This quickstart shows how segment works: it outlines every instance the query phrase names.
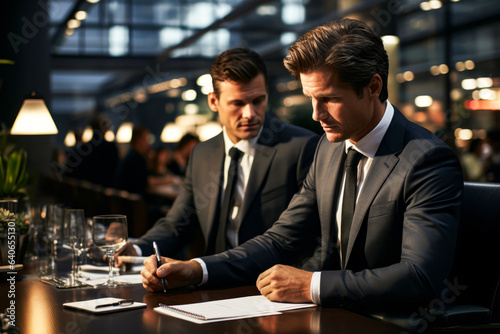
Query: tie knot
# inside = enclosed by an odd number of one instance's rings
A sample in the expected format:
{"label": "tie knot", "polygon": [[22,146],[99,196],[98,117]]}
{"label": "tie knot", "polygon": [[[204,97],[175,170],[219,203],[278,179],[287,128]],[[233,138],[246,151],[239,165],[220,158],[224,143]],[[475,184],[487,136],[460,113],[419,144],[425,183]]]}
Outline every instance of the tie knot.
{"label": "tie knot", "polygon": [[360,160],[363,156],[363,154],[359,153],[359,152],[352,148],[349,148],[348,151],[346,161],[345,163],[346,167],[357,167],[358,164]]}
{"label": "tie knot", "polygon": [[244,153],[235,147],[232,147],[229,152],[231,159],[238,161],[241,156]]}

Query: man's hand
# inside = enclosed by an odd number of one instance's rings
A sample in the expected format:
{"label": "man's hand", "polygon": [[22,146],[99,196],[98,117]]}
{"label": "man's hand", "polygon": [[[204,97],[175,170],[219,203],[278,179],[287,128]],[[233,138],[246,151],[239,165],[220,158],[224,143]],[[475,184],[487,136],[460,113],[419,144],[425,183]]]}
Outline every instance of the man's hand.
{"label": "man's hand", "polygon": [[203,274],[201,266],[197,261],[180,261],[168,258],[162,257],[162,264],[158,269],[155,256],[153,255],[144,260],[145,267],[142,269],[141,274],[143,276],[142,281],[144,288],[152,292],[163,291],[163,288],[161,278],[165,278],[168,289],[192,285],[197,285],[201,282]]}
{"label": "man's hand", "polygon": [[312,302],[310,294],[310,287],[312,275],[314,273],[301,270],[290,266],[282,265],[276,265],[259,275],[256,283],[257,287],[263,296],[272,301],[301,303],[306,302]]}
{"label": "man's hand", "polygon": [[120,261],[119,256],[138,256],[138,254],[135,248],[131,242],[127,240],[127,243],[114,255],[114,259],[115,267],[119,267],[123,264],[121,260]]}

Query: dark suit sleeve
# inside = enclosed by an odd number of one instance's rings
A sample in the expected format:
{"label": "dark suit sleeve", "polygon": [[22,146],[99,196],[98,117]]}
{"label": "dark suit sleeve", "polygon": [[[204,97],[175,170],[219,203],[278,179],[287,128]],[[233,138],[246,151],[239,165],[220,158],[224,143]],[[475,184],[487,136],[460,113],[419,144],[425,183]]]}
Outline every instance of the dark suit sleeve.
{"label": "dark suit sleeve", "polygon": [[[459,220],[463,182],[459,163],[453,152],[447,147],[442,145],[426,150],[411,150],[400,156],[400,165],[407,166],[395,170],[391,177],[403,179],[403,184],[393,186],[394,192],[402,188],[402,194],[397,208],[385,219],[392,222],[401,220],[398,215],[402,216],[402,228],[400,259],[384,266],[357,270],[345,270],[323,271],[321,275],[320,293],[322,306],[366,307],[373,309],[390,309],[405,306],[416,307],[441,294],[452,263]],[[376,228],[369,224],[375,224],[375,218],[366,224],[376,233]],[[380,238],[378,243],[385,243]],[[404,175],[393,174],[398,172]]]}
{"label": "dark suit sleeve", "polygon": [[[288,207],[273,226],[262,235],[256,237],[233,249],[217,255],[202,257],[207,266],[208,274],[207,286],[223,287],[235,284],[253,284],[260,273],[276,264],[294,264],[304,249],[309,247],[319,228],[319,224],[316,201],[314,163],[313,161],[300,190],[293,197]],[[310,149],[314,157],[314,153],[317,137],[310,141],[309,147],[304,149],[303,158],[311,153],[305,151]]]}
{"label": "dark suit sleeve", "polygon": [[186,244],[189,237],[194,230],[195,222],[197,222],[197,216],[195,208],[192,179],[194,166],[196,166],[197,156],[195,147],[192,152],[189,161],[184,182],[180,192],[166,216],[158,220],[152,228],[145,233],[135,244],[141,248],[144,257],[154,253],[151,242],[156,241],[162,256],[171,256],[180,250]]}

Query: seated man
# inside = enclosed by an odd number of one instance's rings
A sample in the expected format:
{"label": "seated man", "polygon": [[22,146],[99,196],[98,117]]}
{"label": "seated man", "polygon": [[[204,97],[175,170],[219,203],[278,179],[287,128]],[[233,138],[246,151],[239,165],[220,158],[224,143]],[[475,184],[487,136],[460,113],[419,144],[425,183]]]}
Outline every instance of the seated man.
{"label": "seated man", "polygon": [[[184,184],[172,207],[166,216],[158,221],[150,230],[135,243],[133,248],[129,246],[119,254],[140,254],[149,255],[153,253],[152,242],[157,241],[161,254],[172,256],[190,242],[190,238],[197,229],[201,229],[204,243],[201,255],[219,252],[232,248],[266,231],[286,208],[291,198],[300,188],[309,168],[319,136],[305,129],[278,121],[266,115],[268,96],[268,79],[265,64],[257,53],[242,47],[228,50],[217,57],[211,68],[214,91],[208,95],[208,105],[218,114],[224,130],[214,138],[196,145],[191,152]],[[234,148],[241,152],[234,162],[235,172],[231,171],[230,151]],[[237,174],[234,190],[230,195],[228,177]]]}
{"label": "seated man", "polygon": [[[387,99],[388,57],[381,40],[365,23],[345,18],[313,29],[297,40],[290,48],[284,65],[302,84],[304,94],[311,99],[313,108],[312,118],[320,123],[326,133],[320,140],[313,162],[302,188],[292,199],[288,208],[266,233],[223,253],[189,261],[180,261],[164,258],[158,269],[153,258],[147,259],[142,273],[144,287],[150,291],[162,290],[160,278],[165,278],[170,288],[191,284],[223,287],[235,283],[248,284],[256,280],[259,291],[270,300],[288,302],[311,302],[328,307],[358,307],[371,310],[414,307],[440,294],[451,267],[459,222],[463,181],[460,163],[451,149],[429,131],[408,121]],[[288,265],[300,254],[300,250],[319,234],[321,239],[321,270],[314,272],[305,271]]]}

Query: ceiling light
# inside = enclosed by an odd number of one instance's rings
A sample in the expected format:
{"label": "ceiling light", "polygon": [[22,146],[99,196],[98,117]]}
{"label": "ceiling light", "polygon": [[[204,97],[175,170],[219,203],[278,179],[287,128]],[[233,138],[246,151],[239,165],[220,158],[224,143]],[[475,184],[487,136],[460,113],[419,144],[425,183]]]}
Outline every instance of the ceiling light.
{"label": "ceiling light", "polygon": [[457,62],[455,65],[455,66],[457,70],[458,71],[460,72],[465,70],[465,63],[463,62]]}
{"label": "ceiling light", "polygon": [[424,11],[428,11],[431,10],[431,7],[429,2],[421,2],[420,4],[420,8]]}
{"label": "ceiling light", "polygon": [[471,70],[475,68],[475,64],[474,61],[470,60],[466,60],[468,61],[465,61],[465,67],[467,70]]}
{"label": "ceiling light", "polygon": [[496,98],[496,92],[490,89],[486,88],[484,89],[479,90],[479,97],[483,100],[495,100]]}
{"label": "ceiling light", "polygon": [[222,128],[220,123],[216,122],[209,122],[205,124],[198,127],[197,127],[196,131],[201,141],[205,141],[213,137],[221,132]]}
{"label": "ceiling light", "polygon": [[82,142],[85,143],[89,142],[92,139],[93,135],[93,131],[91,127],[89,126],[87,126],[84,130],[83,134],[82,135]]}
{"label": "ceiling light", "polygon": [[193,101],[195,100],[197,96],[197,92],[193,89],[189,89],[189,90],[184,91],[181,96],[184,101]]}
{"label": "ceiling light", "polygon": [[413,72],[409,71],[405,71],[403,74],[404,79],[407,81],[412,81],[414,79],[414,75]]}
{"label": "ceiling light", "polygon": [[415,104],[417,107],[421,107],[423,108],[428,107],[432,104],[433,100],[431,96],[427,95],[420,95],[422,96],[417,96],[415,99]]}
{"label": "ceiling light", "polygon": [[430,0],[429,3],[429,4],[432,10],[433,9],[438,9],[442,7],[442,4],[440,0]]}
{"label": "ceiling light", "polygon": [[443,64],[439,65],[439,73],[442,74],[447,74],[449,70],[448,66],[446,64]]}
{"label": "ceiling light", "polygon": [[179,126],[178,126],[173,123],[169,123],[164,126],[164,127],[161,134],[161,141],[167,143],[175,143],[179,142],[183,135],[183,132]]}
{"label": "ceiling light", "polygon": [[76,139],[74,131],[70,130],[67,134],[64,140],[65,146],[68,147],[72,147],[76,145]]}
{"label": "ceiling light", "polygon": [[258,15],[265,16],[267,15],[268,16],[276,15],[277,11],[277,10],[276,6],[272,5],[262,5],[257,8],[256,12]]}
{"label": "ceiling light", "polygon": [[43,99],[36,97],[34,92],[30,98],[25,99],[15,120],[10,133],[14,135],[34,135],[57,134],[58,132],[57,128]]}
{"label": "ceiling light", "polygon": [[109,142],[113,142],[115,140],[115,136],[112,130],[109,130],[105,132],[104,136],[105,140]]}
{"label": "ceiling light", "polygon": [[128,143],[131,141],[133,126],[134,125],[130,122],[126,122],[121,124],[121,125],[118,129],[116,136],[116,141],[119,143]]}
{"label": "ceiling light", "polygon": [[386,35],[381,37],[384,45],[387,46],[394,45],[398,45],[399,43],[399,37],[392,35]]}
{"label": "ceiling light", "polygon": [[79,11],[75,13],[75,17],[76,19],[81,21],[86,19],[87,17],[87,12],[83,11]]}
{"label": "ceiling light", "polygon": [[462,88],[466,90],[470,90],[478,88],[477,87],[477,83],[475,79],[464,79],[461,83]]}
{"label": "ceiling light", "polygon": [[67,25],[68,28],[76,29],[76,28],[80,27],[81,23],[81,22],[75,19],[70,19],[72,20],[68,20]]}
{"label": "ceiling light", "polygon": [[492,87],[493,83],[493,80],[489,77],[479,77],[481,78],[477,78],[477,87],[480,88],[487,88]]}
{"label": "ceiling light", "polygon": [[204,86],[211,85],[212,83],[212,78],[210,74],[204,74],[199,77],[198,78],[196,82],[198,86]]}
{"label": "ceiling light", "polygon": [[432,67],[431,65],[430,71],[432,75],[436,76],[440,74],[439,67],[437,65],[433,65]]}
{"label": "ceiling light", "polygon": [[186,104],[186,106],[184,108],[184,113],[187,115],[194,115],[198,113],[199,109],[198,105],[196,104],[190,103],[192,104]]}

